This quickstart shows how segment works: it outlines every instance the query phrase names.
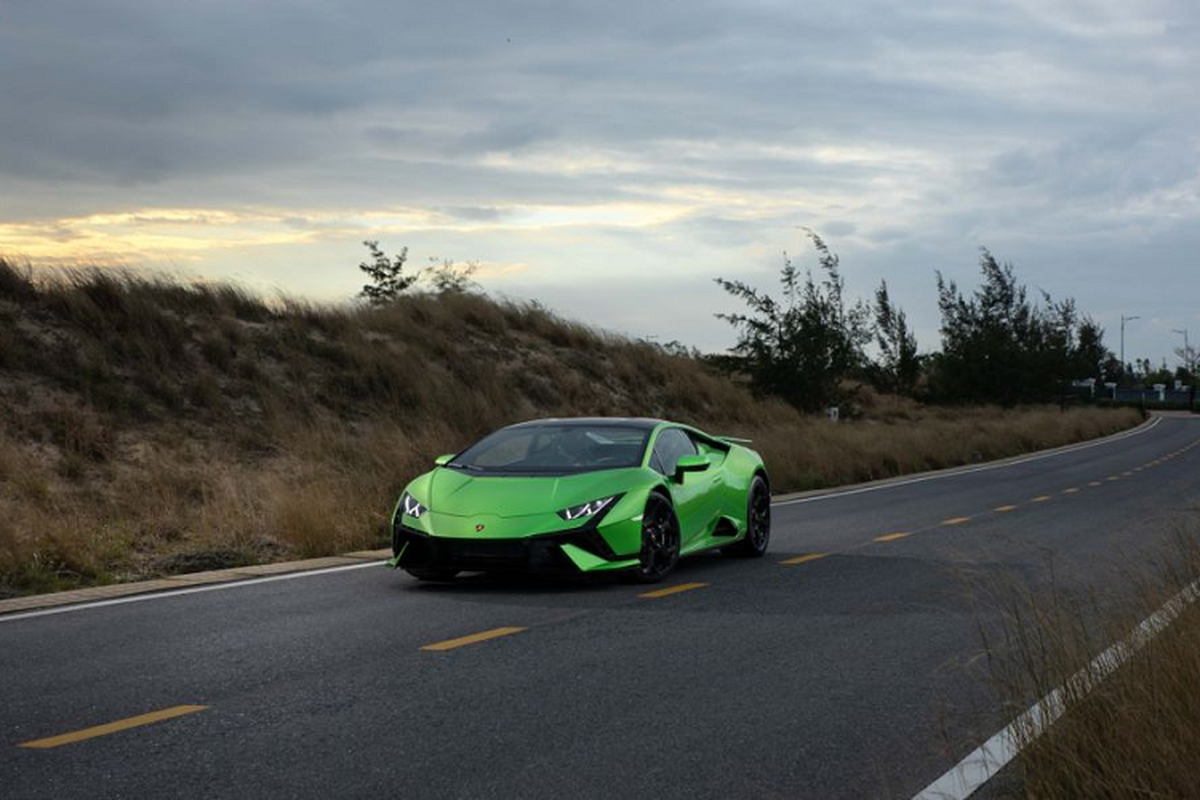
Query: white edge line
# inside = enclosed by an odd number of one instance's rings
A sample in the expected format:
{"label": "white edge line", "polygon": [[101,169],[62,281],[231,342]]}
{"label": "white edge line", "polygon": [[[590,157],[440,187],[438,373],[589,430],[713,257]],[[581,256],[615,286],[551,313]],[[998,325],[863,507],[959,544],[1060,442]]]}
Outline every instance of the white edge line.
{"label": "white edge line", "polygon": [[1200,579],[1187,586],[1141,623],[1123,640],[1111,646],[1068,679],[1067,683],[1049,693],[915,796],[912,800],[964,800],[980,788],[1028,746],[1049,729],[1066,710],[1066,697],[1077,703],[1174,621],[1185,608],[1195,602],[1200,594]]}
{"label": "white edge line", "polygon": [[828,493],[807,497],[773,502],[772,506],[776,507],[815,502],[905,486],[935,480],[946,479],[981,472],[1012,467],[1040,460],[1069,454],[1090,448],[1109,444],[1146,433],[1155,428],[1163,418],[1155,417],[1152,421],[1136,428],[1106,437],[1101,439],[1001,463],[987,464],[969,468],[962,468],[944,472],[937,472],[904,480],[840,491],[834,490]]}
{"label": "white edge line", "polygon": [[244,579],[227,582],[162,591],[96,601],[78,603],[24,612],[16,612],[0,616],[1,623],[137,602],[162,599],[212,591],[238,588],[266,583],[381,566],[387,562],[381,560],[363,563],[337,566],[278,575]]}

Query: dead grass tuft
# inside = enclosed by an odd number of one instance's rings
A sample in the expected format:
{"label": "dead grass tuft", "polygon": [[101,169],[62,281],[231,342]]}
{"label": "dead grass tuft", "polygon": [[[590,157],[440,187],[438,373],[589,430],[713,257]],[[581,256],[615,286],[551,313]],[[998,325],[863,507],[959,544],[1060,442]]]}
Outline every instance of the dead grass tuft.
{"label": "dead grass tuft", "polygon": [[[1018,759],[1025,796],[1041,798],[1179,798],[1196,796],[1196,775],[1200,774],[1200,651],[1200,606],[1189,604],[1154,638],[1139,637],[1138,625],[1162,608],[1200,576],[1200,552],[1197,526],[1180,532],[1175,552],[1153,573],[1135,578],[1132,592],[1115,603],[1052,592],[1049,597],[1019,594],[1007,604],[1002,637],[992,644],[992,670],[999,691],[1014,715],[1054,690],[1062,689],[1062,716],[1047,730],[1028,724],[1020,726],[1018,738],[1025,748]],[[1097,663],[1093,659],[1118,643],[1127,659]]]}

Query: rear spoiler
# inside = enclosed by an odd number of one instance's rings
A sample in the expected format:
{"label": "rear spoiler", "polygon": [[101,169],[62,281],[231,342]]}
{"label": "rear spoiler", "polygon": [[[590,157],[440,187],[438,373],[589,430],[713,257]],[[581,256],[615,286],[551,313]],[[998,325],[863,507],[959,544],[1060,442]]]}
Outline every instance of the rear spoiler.
{"label": "rear spoiler", "polygon": [[718,436],[717,438],[721,440],[732,444],[743,445],[751,444],[753,440],[728,436]]}

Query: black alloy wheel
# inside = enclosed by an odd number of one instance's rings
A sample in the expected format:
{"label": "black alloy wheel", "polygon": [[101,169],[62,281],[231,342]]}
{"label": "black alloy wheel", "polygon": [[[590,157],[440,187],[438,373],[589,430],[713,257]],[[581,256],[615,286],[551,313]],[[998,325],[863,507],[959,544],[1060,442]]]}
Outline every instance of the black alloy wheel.
{"label": "black alloy wheel", "polygon": [[660,494],[655,493],[650,495],[642,519],[642,544],[639,556],[639,566],[636,572],[637,581],[645,583],[655,583],[660,581],[670,573],[678,562],[681,544],[678,521],[669,501]]}
{"label": "black alloy wheel", "polygon": [[753,478],[748,494],[747,505],[747,531],[744,538],[724,549],[723,552],[737,557],[761,557],[766,553],[770,537],[771,515],[771,502],[769,490],[765,480],[759,474]]}

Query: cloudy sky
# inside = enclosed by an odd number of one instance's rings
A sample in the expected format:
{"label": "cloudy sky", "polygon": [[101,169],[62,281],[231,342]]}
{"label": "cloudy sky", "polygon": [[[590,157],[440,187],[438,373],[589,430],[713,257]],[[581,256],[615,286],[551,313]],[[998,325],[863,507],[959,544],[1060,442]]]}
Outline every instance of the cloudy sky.
{"label": "cloudy sky", "polygon": [[1018,0],[1006,3],[908,2],[485,2],[165,0],[4,0],[0,5],[0,252],[42,264],[82,261],[169,270],[328,300],[353,296],[367,237],[393,252],[407,245],[414,265],[435,257],[482,263],[481,283],[493,293],[540,299],[566,314],[630,334],[723,349],[732,334],[711,312],[733,308],[711,280],[719,275],[770,287],[785,249],[811,264],[798,225],[816,228],[840,254],[851,292],[867,297],[884,277],[929,348],[938,342],[934,270],[973,286],[979,245],[1014,263],[1027,283],[1076,300],[1104,325],[1115,350],[1121,313],[1142,316],[1127,328],[1128,356],[1169,357],[1183,327],[1200,338],[1200,8],[1189,2]]}

